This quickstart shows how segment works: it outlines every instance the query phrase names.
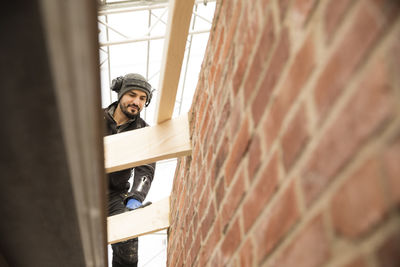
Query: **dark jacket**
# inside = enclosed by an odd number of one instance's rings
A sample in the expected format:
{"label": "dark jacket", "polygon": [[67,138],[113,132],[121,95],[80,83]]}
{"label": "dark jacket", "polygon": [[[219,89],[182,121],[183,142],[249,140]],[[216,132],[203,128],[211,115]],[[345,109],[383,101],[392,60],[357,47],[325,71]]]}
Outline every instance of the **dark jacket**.
{"label": "dark jacket", "polygon": [[[135,167],[134,169],[126,169],[108,174],[108,187],[110,196],[124,194],[126,195],[125,202],[132,197],[142,202],[143,202],[149,190],[154,177],[155,167],[155,163]],[[106,126],[106,131],[105,135],[110,135],[146,127],[149,125],[138,115],[136,118],[130,120],[126,123],[119,126],[118,127],[113,117],[114,112],[117,106],[118,102],[114,102],[108,107],[104,109],[104,118]],[[128,181],[132,175],[132,170],[134,170],[134,179],[132,189],[128,192],[130,185]]]}

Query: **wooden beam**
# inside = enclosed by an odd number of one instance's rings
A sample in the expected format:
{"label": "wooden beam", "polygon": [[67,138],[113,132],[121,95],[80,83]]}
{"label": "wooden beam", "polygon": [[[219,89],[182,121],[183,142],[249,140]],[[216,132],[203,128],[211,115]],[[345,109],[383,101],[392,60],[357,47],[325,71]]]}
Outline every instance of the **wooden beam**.
{"label": "wooden beam", "polygon": [[170,212],[170,199],[168,197],[149,206],[121,214],[112,216],[107,218],[108,228],[108,243],[111,244],[131,239],[143,235],[163,230],[168,228],[170,224],[169,216]]}
{"label": "wooden beam", "polygon": [[189,127],[188,114],[184,114],[177,118],[152,127],[148,127],[104,137],[105,162],[106,172],[108,173],[137,166],[154,162],[165,159],[190,155],[191,151],[191,144],[189,132]]}
{"label": "wooden beam", "polygon": [[166,39],[165,43],[160,76],[159,95],[157,100],[156,115],[156,122],[161,123],[172,118],[181,70],[190,23],[194,2],[194,0],[170,0]]}

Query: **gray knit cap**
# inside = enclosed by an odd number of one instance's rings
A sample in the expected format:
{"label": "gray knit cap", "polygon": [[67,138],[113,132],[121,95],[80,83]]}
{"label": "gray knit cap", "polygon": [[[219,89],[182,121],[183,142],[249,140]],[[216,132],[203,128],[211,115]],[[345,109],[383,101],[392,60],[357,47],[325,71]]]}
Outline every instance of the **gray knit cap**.
{"label": "gray knit cap", "polygon": [[146,103],[146,107],[149,105],[152,97],[152,88],[150,84],[148,82],[142,75],[134,73],[129,73],[131,74],[127,74],[123,77],[121,76],[116,78],[112,80],[111,90],[112,90],[118,93],[118,102],[124,94],[133,89],[141,90],[141,91],[145,92],[147,96]]}

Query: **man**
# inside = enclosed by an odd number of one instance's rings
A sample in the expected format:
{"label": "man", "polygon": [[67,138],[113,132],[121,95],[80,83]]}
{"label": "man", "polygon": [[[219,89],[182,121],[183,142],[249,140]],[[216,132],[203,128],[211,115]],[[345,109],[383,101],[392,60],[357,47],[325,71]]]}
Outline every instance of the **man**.
{"label": "man", "polygon": [[[143,76],[136,74],[128,74],[123,77],[119,77],[114,80],[110,89],[118,93],[118,100],[104,110],[104,117],[106,125],[106,134],[109,135],[131,130],[138,129],[149,125],[140,117],[141,110],[149,105],[152,97],[152,87]],[[131,189],[128,181],[132,173],[132,169],[123,170],[108,174],[108,212],[110,216],[138,208],[141,206],[150,188],[154,175],[155,167],[155,163],[151,164],[139,166],[134,168],[134,175],[133,184]],[[138,247],[138,238],[134,239],[112,245],[113,251],[113,267],[137,266],[138,259],[137,255]]]}

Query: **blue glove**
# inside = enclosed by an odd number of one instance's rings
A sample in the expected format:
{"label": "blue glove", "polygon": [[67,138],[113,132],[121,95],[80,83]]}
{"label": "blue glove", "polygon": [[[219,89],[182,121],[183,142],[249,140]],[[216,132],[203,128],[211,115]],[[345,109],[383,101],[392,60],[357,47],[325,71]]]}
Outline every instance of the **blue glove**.
{"label": "blue glove", "polygon": [[142,204],[141,202],[133,198],[132,198],[130,199],[129,199],[126,205],[126,207],[132,210],[139,208]]}

